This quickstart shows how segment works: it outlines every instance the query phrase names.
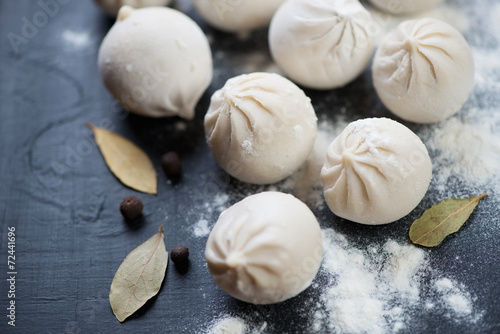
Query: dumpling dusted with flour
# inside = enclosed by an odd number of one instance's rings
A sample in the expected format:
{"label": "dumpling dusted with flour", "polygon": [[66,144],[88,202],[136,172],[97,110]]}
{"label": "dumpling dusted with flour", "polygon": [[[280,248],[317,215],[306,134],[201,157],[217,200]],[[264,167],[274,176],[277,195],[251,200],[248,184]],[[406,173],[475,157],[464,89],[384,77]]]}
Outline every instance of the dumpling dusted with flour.
{"label": "dumpling dusted with flour", "polygon": [[426,148],[418,136],[405,126],[395,121],[385,118],[372,118],[355,121],[349,124],[337,138],[330,145],[327,152],[327,158],[321,172],[325,199],[330,209],[338,216],[359,223],[372,225],[385,224],[395,221],[407,215],[419,204],[428,189],[432,175],[432,165]]}
{"label": "dumpling dusted with flour", "polygon": [[310,100],[301,89],[288,80],[277,74],[265,73],[253,73],[235,77],[227,81],[224,87],[214,93],[204,121],[206,138],[212,154],[221,167],[234,177],[244,182],[259,184],[275,183],[291,175],[304,163],[312,149],[315,140],[317,128],[317,119]]}
{"label": "dumpling dusted with flour", "polygon": [[445,0],[369,0],[373,5],[382,10],[389,13],[398,15],[399,14],[407,14],[419,12],[430,9],[438,4],[443,2]]}
{"label": "dumpling dusted with flour", "polygon": [[374,85],[379,97],[387,108],[398,116],[406,120],[421,123],[429,123],[441,121],[458,112],[466,101],[473,87],[474,75],[474,62],[472,53],[466,41],[458,31],[447,23],[435,19],[426,18],[418,20],[412,20],[401,23],[398,28],[390,33],[385,37],[376,53],[372,68]]}
{"label": "dumpling dusted with flour", "polygon": [[188,119],[194,118],[196,104],[212,80],[213,69],[211,51],[207,38],[194,21],[181,12],[165,7],[152,7],[137,9],[123,5],[118,14],[117,20],[104,39],[100,47],[98,58],[99,69],[104,83],[113,96],[130,111],[143,116],[153,117],[178,116]]}
{"label": "dumpling dusted with flour", "polygon": [[373,40],[367,28],[372,20],[370,13],[356,0],[288,0],[278,9],[270,25],[269,40],[272,56],[280,68],[294,81],[309,88],[322,89],[330,89],[344,86],[359,76],[366,67],[371,58],[373,50]]}
{"label": "dumpling dusted with flour", "polygon": [[307,288],[317,274],[322,258],[322,237],[320,227],[314,215],[306,205],[292,195],[276,192],[263,192],[246,198],[232,206],[221,214],[208,239],[205,254],[209,270],[216,284],[233,297],[253,304],[267,304],[280,302],[295,296]]}

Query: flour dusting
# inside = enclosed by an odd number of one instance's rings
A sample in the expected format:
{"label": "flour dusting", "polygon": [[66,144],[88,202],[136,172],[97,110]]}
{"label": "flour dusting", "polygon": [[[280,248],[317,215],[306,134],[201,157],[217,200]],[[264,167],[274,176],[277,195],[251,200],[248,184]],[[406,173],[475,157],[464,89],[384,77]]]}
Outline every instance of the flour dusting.
{"label": "flour dusting", "polygon": [[[478,321],[482,316],[481,311],[474,309],[472,298],[466,290],[430,267],[428,253],[420,248],[412,245],[400,244],[393,240],[389,240],[382,246],[375,245],[362,249],[352,246],[344,236],[331,229],[324,229],[323,233],[324,243],[324,262],[321,270],[328,280],[326,289],[322,292],[312,314],[313,321],[311,331],[315,333],[395,333],[407,327],[414,314],[425,312],[438,312],[455,319],[466,315],[473,321]],[[426,280],[435,280],[434,285],[425,285]]]}

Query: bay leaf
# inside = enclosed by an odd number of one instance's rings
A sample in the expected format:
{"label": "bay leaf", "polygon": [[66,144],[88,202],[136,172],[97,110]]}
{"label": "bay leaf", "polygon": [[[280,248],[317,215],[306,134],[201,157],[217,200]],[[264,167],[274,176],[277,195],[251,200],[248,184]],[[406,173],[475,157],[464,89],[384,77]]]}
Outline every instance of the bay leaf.
{"label": "bay leaf", "polygon": [[168,260],[168,255],[165,246],[163,230],[163,226],[159,226],[159,232],[129,253],[117,270],[111,285],[109,297],[111,307],[117,319],[122,322],[144,305],[147,301],[158,293],[165,276]]}
{"label": "bay leaf", "polygon": [[438,245],[449,235],[458,231],[468,219],[477,206],[480,200],[489,195],[483,194],[479,196],[474,196],[463,199],[459,199],[451,198],[434,205],[429,209],[425,211],[421,217],[414,221],[410,228],[409,237],[413,243],[427,247],[433,247]]}
{"label": "bay leaf", "polygon": [[157,179],[156,172],[152,163],[146,153],[129,140],[109,130],[95,126],[87,122],[87,126],[93,131],[96,142],[102,154],[107,165],[113,174],[125,185],[138,191],[151,194],[157,194]]}

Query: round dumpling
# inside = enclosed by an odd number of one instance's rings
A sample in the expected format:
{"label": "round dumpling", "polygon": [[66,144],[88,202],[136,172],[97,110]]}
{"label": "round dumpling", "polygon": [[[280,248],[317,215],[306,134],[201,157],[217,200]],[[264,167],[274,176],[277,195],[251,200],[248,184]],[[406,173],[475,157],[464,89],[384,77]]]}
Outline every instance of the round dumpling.
{"label": "round dumpling", "polygon": [[120,9],[117,20],[104,39],[99,50],[98,63],[104,83],[113,96],[130,111],[143,116],[158,117],[177,115],[187,119],[192,119],[195,113],[194,109],[198,101],[212,80],[212,58],[209,44],[206,37],[194,21],[179,11],[165,7],[151,7],[140,9],[125,6]]}
{"label": "round dumpling", "polygon": [[432,175],[432,165],[426,148],[418,136],[405,126],[395,121],[385,118],[372,118],[355,121],[349,124],[328,148],[326,161],[321,171],[325,199],[332,212],[338,216],[359,223],[372,225],[385,224],[395,221],[407,215],[419,204],[428,189]]}
{"label": "round dumpling", "polygon": [[418,20],[411,20],[401,23],[397,29],[389,33],[383,40],[375,56],[372,69],[374,86],[379,97],[387,108],[396,115],[406,120],[421,123],[429,123],[441,121],[458,112],[466,101],[473,87],[474,75],[474,62],[472,53],[466,41],[458,31],[447,23],[435,19],[426,18]]}
{"label": "round dumpling", "polygon": [[399,14],[405,14],[414,13],[429,9],[444,1],[445,0],[369,0],[371,3],[380,9],[389,13],[398,15]]}
{"label": "round dumpling", "polygon": [[363,72],[371,58],[373,50],[373,39],[368,30],[368,25],[372,21],[370,13],[356,0],[289,0],[281,6],[274,16],[270,26],[269,40],[272,56],[280,68],[294,81],[309,88],[326,89],[341,87],[352,81]]}
{"label": "round dumpling", "polygon": [[231,296],[243,301],[256,304],[269,304],[284,301],[297,295],[308,287],[318,272],[322,257],[322,237],[320,227],[314,215],[306,205],[292,195],[276,192],[263,192],[246,198],[232,206],[221,214],[209,236],[206,247],[205,255],[209,270],[216,284]]}
{"label": "round dumpling", "polygon": [[234,1],[216,0],[193,0],[194,7],[202,17],[211,25],[221,30],[228,32],[247,32],[255,29],[264,27],[268,25],[273,15],[278,8],[285,0],[238,0]]}
{"label": "round dumpling", "polygon": [[253,73],[235,77],[227,81],[223,88],[214,93],[204,123],[207,142],[215,159],[221,167],[234,177],[244,182],[259,184],[275,183],[291,175],[304,163],[312,149],[315,140],[317,128],[317,118],[310,100],[303,91],[290,81],[277,74],[267,73]]}
{"label": "round dumpling", "polygon": [[165,6],[169,4],[172,0],[94,0],[108,15],[112,16],[116,16],[118,12],[121,7],[126,5],[135,8],[139,8],[155,6]]}

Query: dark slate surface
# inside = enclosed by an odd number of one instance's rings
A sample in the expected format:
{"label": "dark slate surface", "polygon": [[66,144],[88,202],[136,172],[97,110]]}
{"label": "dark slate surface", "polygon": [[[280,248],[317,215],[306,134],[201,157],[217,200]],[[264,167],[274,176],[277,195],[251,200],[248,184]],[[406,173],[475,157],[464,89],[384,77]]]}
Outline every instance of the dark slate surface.
{"label": "dark slate surface", "polygon": [[[200,216],[190,208],[203,208],[203,203],[218,193],[230,193],[232,203],[241,198],[241,184],[228,178],[215,164],[204,141],[202,119],[212,93],[230,77],[242,72],[242,57],[255,50],[261,50],[265,61],[269,59],[264,31],[256,33],[247,41],[203,27],[211,35],[216,69],[213,83],[198,105],[196,120],[183,123],[186,129],[178,129],[179,119],[147,119],[127,114],[113,101],[100,80],[96,63],[98,46],[112,23],[91,1],[59,0],[54,17],[44,16],[39,1],[0,1],[0,333],[200,333],[215,318],[224,313],[255,318],[258,322],[267,321],[271,333],[304,333],[311,321],[300,312],[302,301],[316,295],[318,291],[309,289],[298,297],[279,305],[253,306],[233,300],[215,287],[207,271],[203,256],[206,238],[194,238],[190,228]],[[465,228],[441,246],[429,252],[432,266],[467,286],[475,300],[474,306],[485,313],[477,324],[457,322],[441,314],[419,313],[403,332],[452,333],[500,333],[500,277],[498,240],[491,227],[499,224],[498,209],[490,196],[479,208]],[[161,293],[130,319],[121,325],[112,314],[108,299],[109,287],[115,271],[128,252],[154,234],[160,224],[165,224],[167,249],[183,242],[190,246],[192,256],[189,271],[181,275],[170,263]],[[159,177],[159,196],[141,194],[125,187],[109,172],[85,125],[87,121],[110,128],[137,143],[153,158]],[[341,106],[346,107],[349,120],[367,116],[390,116],[376,99],[368,70],[363,76],[345,88],[331,92],[306,91],[312,98],[318,113],[333,118]],[[383,242],[388,236],[404,243],[410,223],[440,196],[431,191],[413,214],[396,224],[376,228],[340,222],[328,211],[316,212],[323,226],[333,227],[358,244]],[[16,328],[8,326],[7,227],[16,227]],[[184,165],[183,179],[176,185],[168,183],[159,166],[159,155],[171,149],[180,151]],[[117,207],[124,197],[133,193],[145,202],[144,219],[138,226],[129,226],[121,217]],[[482,47],[495,47],[496,41],[481,21],[471,26],[470,35],[481,35]],[[475,2],[455,1],[456,7],[466,11],[475,11]],[[469,193],[458,184],[449,183],[451,192],[460,195]],[[29,29],[25,20],[38,22],[39,27]],[[415,132],[426,127],[408,124]],[[25,37],[13,40],[9,32]],[[71,44],[64,38],[76,34]],[[213,222],[218,215],[204,215]],[[315,281],[322,285],[321,275]],[[485,224],[491,233],[484,233]]]}

